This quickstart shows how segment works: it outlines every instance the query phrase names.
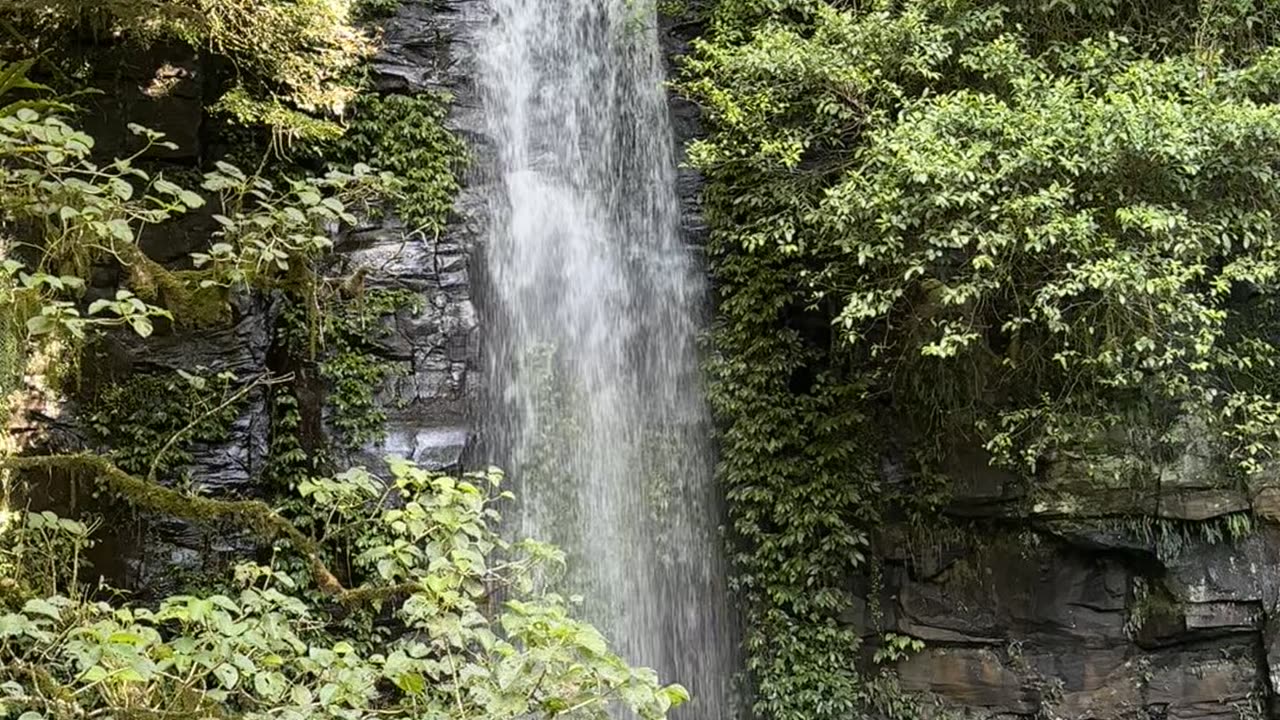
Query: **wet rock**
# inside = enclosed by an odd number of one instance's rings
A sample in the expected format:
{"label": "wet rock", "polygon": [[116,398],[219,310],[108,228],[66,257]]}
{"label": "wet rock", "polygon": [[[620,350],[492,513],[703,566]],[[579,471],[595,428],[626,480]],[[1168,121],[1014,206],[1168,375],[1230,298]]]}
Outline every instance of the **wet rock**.
{"label": "wet rock", "polygon": [[482,0],[403,0],[395,14],[383,26],[383,46],[373,63],[373,73],[376,86],[380,92],[413,93],[432,91],[446,91],[458,97],[466,97],[469,84],[475,77],[476,55],[473,48],[480,27],[490,19]]}
{"label": "wet rock", "polygon": [[201,153],[200,134],[204,119],[204,70],[193,50],[181,44],[155,44],[145,48],[125,45],[93,49],[92,66],[97,70],[91,84],[104,92],[90,95],[78,101],[86,107],[82,128],[95,138],[95,155],[104,158],[127,157],[144,148],[144,139],[127,128],[131,122],[163,133],[177,148],[152,147],[147,158],[170,160],[194,161]]}
{"label": "wet rock", "polygon": [[426,468],[435,469],[455,469],[459,467],[463,453],[470,441],[470,430],[465,427],[450,427],[426,428],[397,427],[391,430],[381,448],[385,453],[409,458]]}
{"label": "wet rock", "polygon": [[[1280,634],[1271,615],[1280,597],[1280,529],[1267,526],[1234,541],[1211,534],[1181,535],[1177,545],[1132,554],[1117,540],[1085,546],[1059,532],[1032,543],[1026,540],[983,543],[935,575],[904,571],[884,573],[887,591],[897,602],[888,630],[924,639],[926,650],[898,664],[904,688],[932,693],[942,704],[981,718],[1035,715],[1073,720],[1159,716],[1195,720],[1225,720],[1258,712],[1279,676]],[[847,616],[846,620],[858,628],[858,618]],[[910,569],[915,560],[899,559]]]}

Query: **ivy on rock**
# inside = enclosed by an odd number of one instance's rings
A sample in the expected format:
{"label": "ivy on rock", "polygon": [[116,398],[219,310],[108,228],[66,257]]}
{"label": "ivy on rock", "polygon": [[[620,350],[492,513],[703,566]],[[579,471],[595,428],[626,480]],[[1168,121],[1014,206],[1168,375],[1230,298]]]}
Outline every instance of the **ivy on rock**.
{"label": "ivy on rock", "polygon": [[[1275,8],[1265,3],[983,2],[920,0],[850,4],[812,0],[719,0],[685,65],[681,88],[704,108],[710,133],[690,147],[690,159],[706,174],[711,263],[719,294],[712,366],[712,398],[723,428],[721,476],[727,490],[748,627],[748,660],[762,717],[792,720],[846,717],[851,706],[884,704],[869,676],[855,668],[855,639],[835,619],[851,601],[849,578],[869,550],[863,541],[885,519],[931,522],[952,453],[975,446],[1034,486],[1048,465],[1065,457],[1133,456],[1140,467],[1134,482],[1149,482],[1194,432],[1222,476],[1239,480],[1260,471],[1280,442],[1271,313],[1277,288],[1280,120]],[[881,481],[881,463],[890,453],[900,479],[891,490]],[[892,428],[893,447],[871,430]]]}
{"label": "ivy on rock", "polygon": [[451,217],[454,200],[460,188],[457,175],[465,166],[467,158],[464,144],[444,125],[452,98],[445,93],[426,93],[415,95],[392,94],[384,95],[369,94],[360,96],[355,103],[344,135],[330,146],[317,146],[317,150],[332,162],[348,165],[362,162],[392,173],[403,180],[404,186],[393,204],[397,213],[411,230],[438,237]]}

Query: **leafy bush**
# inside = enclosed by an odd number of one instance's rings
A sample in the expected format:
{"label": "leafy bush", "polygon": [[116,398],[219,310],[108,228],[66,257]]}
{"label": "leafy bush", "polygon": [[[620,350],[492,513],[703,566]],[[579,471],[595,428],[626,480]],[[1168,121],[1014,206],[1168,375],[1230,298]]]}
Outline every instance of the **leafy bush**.
{"label": "leafy bush", "polygon": [[[10,514],[0,537],[0,563],[9,578],[52,570],[64,576],[60,594],[48,596],[12,590],[0,597],[0,717],[152,716],[321,718],[428,717],[441,718],[606,717],[609,705],[622,704],[646,719],[661,718],[687,696],[679,685],[660,686],[652,671],[632,669],[611,652],[596,629],[571,617],[567,601],[544,591],[541,578],[561,559],[557,550],[529,540],[511,546],[496,533],[497,471],[457,478],[426,471],[406,461],[392,459],[390,483],[357,468],[337,477],[308,481],[298,488],[311,515],[290,520],[315,530],[330,559],[343,558],[350,568],[350,585],[339,602],[289,573],[285,553],[275,565],[241,564],[227,593],[166,598],[156,608],[91,599],[71,568],[32,562],[32,555],[51,541],[84,548],[91,537],[84,525],[45,514]],[[362,626],[339,622],[340,616],[373,608]]]}
{"label": "leafy bush", "polygon": [[[399,184],[389,175],[356,163],[351,173],[332,171],[321,177],[284,180],[285,188],[221,162],[203,178],[202,189],[217,199],[215,219],[221,225],[207,251],[192,254],[197,272],[172,273],[144,256],[137,244],[143,228],[205,204],[207,196],[141,170],[136,161],[153,146],[167,144],[161,134],[135,125],[131,129],[147,141],[135,155],[100,164],[91,158],[94,140],[56,115],[21,106],[9,115],[0,114],[0,244],[6,251],[0,276],[15,311],[7,323],[24,326],[30,335],[83,339],[89,329],[128,325],[144,337],[153,331],[153,318],[161,317],[191,324],[204,324],[223,317],[227,299],[217,289],[308,282],[311,262],[331,249],[330,231],[356,220],[352,210],[365,208],[376,198],[393,195]],[[78,302],[94,264],[112,260],[127,270],[129,287],[83,306]]]}

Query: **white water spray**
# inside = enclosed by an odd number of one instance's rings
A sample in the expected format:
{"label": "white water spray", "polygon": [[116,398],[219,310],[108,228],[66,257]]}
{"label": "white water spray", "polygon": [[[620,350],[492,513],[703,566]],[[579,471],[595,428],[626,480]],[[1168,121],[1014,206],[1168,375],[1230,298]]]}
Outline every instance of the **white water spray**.
{"label": "white water spray", "polygon": [[588,597],[586,611],[631,663],[655,667],[665,680],[686,684],[696,698],[682,716],[707,720],[730,720],[735,639],[727,600],[708,417],[700,384],[695,340],[706,298],[696,257],[680,238],[672,140],[654,12],[645,0],[492,0],[496,17],[481,41],[481,76],[487,131],[498,147],[487,258],[491,308],[488,343],[495,400],[488,423],[494,446],[516,479],[521,533],[561,545],[573,569],[565,588]]}

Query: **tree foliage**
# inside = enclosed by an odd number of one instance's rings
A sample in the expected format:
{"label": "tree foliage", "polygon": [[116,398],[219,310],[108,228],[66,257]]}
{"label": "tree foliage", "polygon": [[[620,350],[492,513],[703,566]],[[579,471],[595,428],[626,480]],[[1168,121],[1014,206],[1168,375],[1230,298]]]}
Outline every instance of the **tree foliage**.
{"label": "tree foliage", "polygon": [[83,33],[146,44],[162,40],[184,42],[196,51],[208,51],[229,61],[236,68],[233,81],[213,108],[241,124],[265,126],[281,141],[331,139],[343,132],[337,121],[358,93],[362,64],[376,51],[375,35],[355,25],[351,0],[71,0],[0,0],[0,12],[8,18],[6,27],[29,36],[24,42],[64,38]]}
{"label": "tree foliage", "polygon": [[[691,159],[707,174],[712,258],[721,296],[716,342],[714,399],[725,428],[724,476],[742,549],[737,558],[751,618],[751,668],[761,690],[758,709],[773,719],[837,717],[846,711],[833,697],[862,703],[854,670],[835,667],[850,691],[824,695],[818,688],[833,656],[851,658],[855,639],[829,629],[849,598],[843,580],[860,557],[849,549],[814,559],[809,548],[868,531],[883,513],[906,511],[879,483],[881,452],[866,440],[870,426],[894,428],[916,510],[936,500],[934,480],[955,448],[975,443],[1030,482],[1055,458],[1076,452],[1123,453],[1144,427],[1143,472],[1152,475],[1190,429],[1206,440],[1221,473],[1237,477],[1260,470],[1278,440],[1272,337],[1280,207],[1277,7],[1268,2],[1142,4],[1113,0],[978,3],[961,0],[843,3],[814,0],[722,0],[687,64],[682,87],[704,107],[713,132],[691,148]],[[787,652],[795,638],[806,638],[803,663]]]}
{"label": "tree foliage", "polygon": [[[272,565],[242,564],[223,592],[165,598],[157,607],[97,600],[84,580],[83,553],[92,542],[91,527],[47,513],[8,513],[0,530],[0,565],[11,580],[0,600],[0,716],[26,719],[98,716],[287,718],[606,718],[609,705],[621,703],[647,720],[660,718],[687,697],[680,686],[661,686],[651,671],[631,669],[609,650],[599,632],[569,615],[569,602],[544,590],[543,578],[561,559],[557,550],[531,541],[510,545],[496,533],[497,471],[457,478],[427,471],[394,458],[386,481],[357,468],[334,478],[312,479],[298,487],[309,514],[288,521],[315,530],[329,560],[344,558],[350,575],[341,607],[304,576],[290,574],[287,550]],[[340,622],[346,614],[364,618],[364,623]]]}

